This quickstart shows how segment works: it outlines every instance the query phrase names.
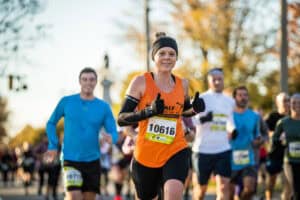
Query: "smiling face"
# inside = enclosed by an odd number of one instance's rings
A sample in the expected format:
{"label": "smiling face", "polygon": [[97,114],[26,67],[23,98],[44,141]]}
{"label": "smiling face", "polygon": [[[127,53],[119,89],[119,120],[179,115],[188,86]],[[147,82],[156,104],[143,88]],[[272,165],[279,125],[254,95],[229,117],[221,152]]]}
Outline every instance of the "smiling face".
{"label": "smiling face", "polygon": [[177,57],[176,51],[172,48],[168,47],[163,47],[158,50],[154,56],[154,61],[159,72],[160,71],[164,72],[168,71],[171,71],[174,67],[176,63]]}
{"label": "smiling face", "polygon": [[295,94],[297,95],[293,95],[290,101],[290,106],[292,114],[293,115],[300,116],[300,94]]}
{"label": "smiling face", "polygon": [[215,92],[221,93],[223,91],[224,87],[224,75],[222,74],[212,74],[214,75],[209,75],[208,78],[208,82],[209,88]]}
{"label": "smiling face", "polygon": [[93,96],[93,94],[95,87],[97,83],[97,78],[95,74],[96,73],[90,72],[85,72],[80,75],[79,82],[81,86],[81,94],[85,97],[89,97]]}
{"label": "smiling face", "polygon": [[276,105],[279,113],[284,114],[288,114],[290,109],[290,97],[285,93],[279,93],[281,94],[277,95],[276,100]]}

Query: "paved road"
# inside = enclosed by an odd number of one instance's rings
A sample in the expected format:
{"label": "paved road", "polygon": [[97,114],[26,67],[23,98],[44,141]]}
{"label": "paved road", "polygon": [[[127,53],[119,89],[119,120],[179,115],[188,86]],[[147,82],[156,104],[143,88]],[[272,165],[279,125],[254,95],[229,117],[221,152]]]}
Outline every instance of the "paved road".
{"label": "paved road", "polygon": [[[12,184],[7,185],[9,186],[4,187],[0,179],[0,200],[46,200],[46,197],[37,195],[37,184],[35,181],[32,186],[29,187],[29,193],[26,197],[25,192],[23,186],[21,182],[19,182],[13,186]],[[112,184],[110,183],[108,187],[108,191],[111,195],[107,197],[104,197],[103,200],[113,200],[114,188]],[[208,194],[205,200],[215,200],[216,197],[215,194],[214,188],[210,188],[208,191]],[[61,182],[58,191],[58,200],[63,200],[63,188]],[[274,200],[279,200],[280,198],[280,191],[277,191],[273,199]],[[259,200],[261,195],[256,195],[253,199],[255,200]],[[123,200],[134,200],[132,199],[134,198],[130,199],[123,198]],[[51,198],[49,198],[49,200],[54,200]],[[124,189],[126,190],[126,185]],[[44,190],[45,192],[45,187]]]}
{"label": "paved road", "polygon": [[[35,182],[29,189],[29,193],[26,197],[25,192],[23,186],[20,182],[18,183],[14,186],[10,184],[8,186],[4,187],[0,180],[0,200],[46,200],[45,196],[41,196],[37,195],[37,183]],[[216,196],[214,190],[210,189],[207,196],[204,200],[215,200]],[[63,188],[60,184],[58,192],[58,200],[63,200]],[[109,195],[114,193],[113,185],[111,183],[108,188]],[[280,196],[280,192],[276,192],[274,199],[274,200],[278,200]],[[110,195],[110,196],[103,198],[103,200],[113,200],[113,195]],[[254,196],[254,200],[258,200],[260,199],[258,195]],[[123,200],[134,200],[132,199],[134,198],[130,199],[123,198]],[[54,200],[51,198],[49,198],[49,200]]]}
{"label": "paved road", "polygon": [[[21,183],[17,183],[16,186],[9,185],[5,187],[4,187],[2,183],[0,183],[0,200],[45,200],[47,199],[43,196],[41,196],[37,195],[37,187],[35,182],[29,189],[29,193],[26,197],[24,189]],[[63,190],[61,185],[59,188],[59,196],[58,200],[63,200]],[[213,194],[209,194],[205,200],[211,200],[215,199],[215,195]],[[111,196],[107,196],[109,197],[105,197],[104,200],[111,200],[114,198]],[[109,190],[110,194],[114,194],[113,193],[112,189]],[[49,200],[52,200],[52,198],[49,198]],[[122,198],[125,200],[126,200],[126,198]]]}

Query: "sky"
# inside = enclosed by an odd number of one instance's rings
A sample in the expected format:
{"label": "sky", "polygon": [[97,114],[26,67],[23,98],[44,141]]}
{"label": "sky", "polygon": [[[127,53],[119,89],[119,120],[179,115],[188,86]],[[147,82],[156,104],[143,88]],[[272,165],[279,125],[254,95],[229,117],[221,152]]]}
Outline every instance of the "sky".
{"label": "sky", "polygon": [[[62,96],[74,93],[79,92],[78,74],[83,67],[90,66],[100,71],[103,66],[103,58],[106,51],[110,57],[110,69],[112,72],[111,77],[117,82],[124,78],[127,73],[138,69],[141,64],[132,55],[128,42],[119,40],[116,35],[121,35],[123,30],[115,23],[124,17],[124,11],[131,9],[133,1],[127,0],[112,0],[108,1],[100,0],[91,0],[87,1],[79,0],[52,0],[47,3],[44,11],[38,15],[36,19],[40,22],[52,25],[48,32],[48,37],[43,41],[39,41],[34,48],[27,50],[26,55],[30,58],[30,63],[22,62],[11,63],[9,67],[9,72],[17,73],[23,76],[28,86],[28,90],[20,92],[5,91],[2,87],[2,92],[8,96],[9,103],[8,108],[11,112],[8,127],[8,134],[12,136],[19,132],[27,123],[36,128],[45,126],[48,119],[59,100]],[[114,101],[119,94],[117,90],[113,88],[111,96]],[[100,86],[95,91],[96,96],[102,97]]]}

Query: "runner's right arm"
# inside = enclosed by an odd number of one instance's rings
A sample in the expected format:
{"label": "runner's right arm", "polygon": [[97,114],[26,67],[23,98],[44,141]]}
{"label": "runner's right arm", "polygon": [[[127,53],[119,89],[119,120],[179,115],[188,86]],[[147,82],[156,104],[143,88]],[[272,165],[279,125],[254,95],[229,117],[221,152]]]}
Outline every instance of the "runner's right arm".
{"label": "runner's right arm", "polygon": [[282,134],[284,134],[283,123],[282,125],[282,120],[283,119],[279,120],[275,128],[274,135],[273,133],[272,140],[272,146],[278,146],[283,145],[284,140],[283,142],[282,139]]}
{"label": "runner's right arm", "polygon": [[110,134],[112,141],[113,144],[116,144],[118,140],[119,135],[118,134],[116,126],[115,119],[114,119],[112,111],[108,104],[107,105],[105,108],[105,114],[104,127],[107,132],[108,133]]}
{"label": "runner's right arm", "polygon": [[64,108],[66,101],[65,97],[64,99],[63,97],[59,102],[52,114],[50,118],[47,123],[46,128],[46,132],[48,139],[48,149],[51,150],[58,150],[59,144],[59,139],[57,133],[56,126],[58,122],[64,115]]}
{"label": "runner's right arm", "polygon": [[142,110],[138,111],[135,111],[136,108],[139,102],[139,100],[131,96],[127,95],[124,102],[118,117],[118,125],[121,126],[126,126],[136,124],[137,122],[159,114],[163,113],[164,107],[164,103],[163,99],[160,99],[160,94],[158,94],[156,98],[151,104],[151,105]]}

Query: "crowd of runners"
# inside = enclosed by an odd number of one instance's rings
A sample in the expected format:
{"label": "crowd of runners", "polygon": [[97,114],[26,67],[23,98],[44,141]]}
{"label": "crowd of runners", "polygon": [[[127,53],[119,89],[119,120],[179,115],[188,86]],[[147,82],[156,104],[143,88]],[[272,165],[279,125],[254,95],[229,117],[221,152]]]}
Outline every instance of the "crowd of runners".
{"label": "crowd of runners", "polygon": [[[79,73],[80,93],[63,97],[56,106],[47,124],[46,131],[48,138],[44,138],[38,146],[30,148],[24,142],[24,148],[11,152],[7,150],[1,152],[1,169],[4,185],[7,183],[10,171],[12,179],[20,167],[21,171],[26,194],[36,170],[38,182],[37,194],[56,197],[59,178],[61,171],[65,199],[98,199],[110,193],[107,187],[112,182],[114,187],[114,199],[119,200],[124,198],[145,200],[156,199],[174,200],[187,199],[201,200],[205,198],[210,182],[215,182],[216,200],[240,199],[244,200],[251,199],[255,196],[268,200],[279,198],[275,194],[280,181],[281,199],[293,199],[300,200],[300,93],[289,95],[285,93],[274,94],[275,111],[268,114],[251,108],[251,95],[245,85],[234,87],[232,92],[224,91],[224,71],[220,68],[212,68],[207,72],[208,90],[201,93],[189,94],[189,84],[187,80],[171,73],[177,61],[179,51],[175,39],[159,32],[152,46],[153,71],[134,77],[129,85],[118,116],[114,118],[109,104],[93,95],[97,81],[97,72],[91,68],[85,68]],[[64,118],[64,136],[61,143],[56,131],[56,126],[60,118]],[[46,192],[42,190],[44,182],[44,173],[48,173],[48,182]]]}
{"label": "crowd of runners", "polygon": [[43,195],[48,198],[52,195],[54,200],[58,198],[58,191],[59,181],[61,170],[61,166],[59,158],[57,158],[51,163],[47,162],[44,158],[44,154],[47,150],[47,145],[48,145],[46,136],[44,136],[40,143],[34,146],[30,145],[28,142],[24,142],[21,146],[13,149],[5,148],[1,151],[0,157],[0,161],[1,181],[0,187],[7,188],[16,187],[20,185],[24,187],[24,195],[30,195],[29,188],[34,186],[36,186],[36,195]]}

